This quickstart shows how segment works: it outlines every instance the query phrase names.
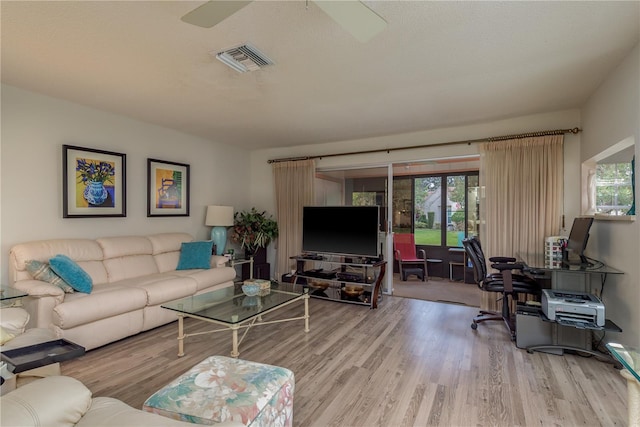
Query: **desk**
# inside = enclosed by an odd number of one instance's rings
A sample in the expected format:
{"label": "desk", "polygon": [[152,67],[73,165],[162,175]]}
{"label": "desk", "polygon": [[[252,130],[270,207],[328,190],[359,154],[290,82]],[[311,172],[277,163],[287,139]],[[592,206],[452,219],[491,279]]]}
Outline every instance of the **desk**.
{"label": "desk", "polygon": [[635,348],[615,343],[609,343],[605,346],[611,353],[626,369],[621,369],[620,374],[627,380],[628,400],[628,426],[635,426],[640,425],[640,350]]}
{"label": "desk", "polygon": [[[608,274],[624,274],[620,270],[607,266],[600,262],[596,262],[590,267],[583,267],[575,265],[553,265],[546,264],[544,254],[518,253],[516,257],[528,267],[528,274],[537,279],[549,279],[551,289],[592,293],[600,297]],[[554,323],[552,327],[553,346],[537,346],[531,347],[527,350],[537,350],[555,348],[562,354],[562,349],[573,350],[583,350],[588,353],[601,356],[591,351],[591,343],[592,331],[588,329],[578,329]],[[610,329],[621,331],[617,326]],[[610,326],[613,323],[609,321]]]}

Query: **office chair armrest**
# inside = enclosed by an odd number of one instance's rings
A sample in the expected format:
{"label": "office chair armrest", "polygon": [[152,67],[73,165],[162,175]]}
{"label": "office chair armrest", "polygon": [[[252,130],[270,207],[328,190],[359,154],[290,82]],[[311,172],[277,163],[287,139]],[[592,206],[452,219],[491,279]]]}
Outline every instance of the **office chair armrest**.
{"label": "office chair armrest", "polygon": [[490,257],[489,260],[490,262],[495,263],[514,263],[516,260],[516,258],[508,257]]}
{"label": "office chair armrest", "polygon": [[523,270],[525,266],[521,263],[494,263],[490,265],[493,268],[500,271]]}
{"label": "office chair armrest", "polygon": [[426,253],[424,249],[418,249],[417,252],[417,257],[421,259],[426,259]]}

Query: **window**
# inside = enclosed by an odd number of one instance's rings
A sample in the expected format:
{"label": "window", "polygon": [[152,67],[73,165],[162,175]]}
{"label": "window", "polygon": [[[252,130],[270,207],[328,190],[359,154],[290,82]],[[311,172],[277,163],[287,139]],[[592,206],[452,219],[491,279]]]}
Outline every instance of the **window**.
{"label": "window", "polygon": [[462,239],[469,236],[477,235],[478,211],[478,200],[477,196],[478,180],[477,172],[469,173],[429,175],[410,178],[394,178],[394,218],[393,225],[395,233],[414,233],[416,244],[420,245],[443,246],[453,247],[462,246]]}
{"label": "window", "polygon": [[581,202],[583,215],[595,215],[602,219],[606,218],[618,220],[635,220],[635,190],[634,186],[635,166],[635,141],[634,137],[628,137],[616,143],[582,163],[582,197]]}
{"label": "window", "polygon": [[612,215],[626,215],[630,208],[633,202],[632,175],[631,163],[598,163],[595,170],[596,213]]}

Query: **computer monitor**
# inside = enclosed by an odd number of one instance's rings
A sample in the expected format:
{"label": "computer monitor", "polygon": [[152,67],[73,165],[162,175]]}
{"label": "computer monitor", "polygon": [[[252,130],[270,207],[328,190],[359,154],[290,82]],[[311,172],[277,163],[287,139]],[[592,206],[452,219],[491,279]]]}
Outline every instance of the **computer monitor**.
{"label": "computer monitor", "polygon": [[580,218],[575,218],[571,229],[567,245],[564,249],[563,254],[563,261],[571,265],[578,265],[589,266],[590,264],[584,253],[589,237],[589,231],[593,221],[593,217],[578,217]]}

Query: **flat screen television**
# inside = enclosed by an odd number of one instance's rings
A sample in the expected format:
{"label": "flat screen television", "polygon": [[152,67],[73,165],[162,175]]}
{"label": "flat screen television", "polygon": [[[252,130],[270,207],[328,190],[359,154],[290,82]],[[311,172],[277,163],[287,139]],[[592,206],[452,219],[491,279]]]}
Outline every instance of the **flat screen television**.
{"label": "flat screen television", "polygon": [[593,217],[578,217],[580,218],[575,218],[572,226],[566,248],[565,247],[563,257],[565,262],[571,265],[578,265],[589,266],[590,264],[584,253],[589,237],[589,232],[593,221]]}
{"label": "flat screen television", "polygon": [[303,211],[303,234],[302,251],[307,254],[335,254],[374,258],[378,258],[380,251],[378,243],[379,219],[379,206],[304,206]]}

